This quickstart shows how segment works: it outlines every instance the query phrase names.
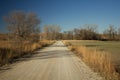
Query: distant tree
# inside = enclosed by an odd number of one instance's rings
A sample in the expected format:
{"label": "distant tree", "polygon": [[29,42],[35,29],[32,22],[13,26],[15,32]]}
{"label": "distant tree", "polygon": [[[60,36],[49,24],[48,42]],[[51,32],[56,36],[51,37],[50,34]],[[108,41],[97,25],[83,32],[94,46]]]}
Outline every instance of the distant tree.
{"label": "distant tree", "polygon": [[50,27],[47,25],[46,25],[42,28],[44,28],[45,38],[45,39],[50,40],[50,33],[51,35],[50,31]]}
{"label": "distant tree", "polygon": [[97,33],[97,28],[99,27],[95,24],[86,24],[82,27],[88,31]]}
{"label": "distant tree", "polygon": [[120,40],[120,27],[119,27],[117,32],[118,36],[118,40]]}
{"label": "distant tree", "polygon": [[80,38],[80,29],[76,28],[75,27],[73,31],[74,33],[74,39],[75,39],[79,40]]}
{"label": "distant tree", "polygon": [[74,30],[74,39],[78,39],[87,40],[96,40],[100,39],[100,36],[97,32],[97,25],[93,25],[87,24],[82,27],[84,28],[78,28],[80,29],[76,28]]}
{"label": "distant tree", "polygon": [[120,26],[118,29],[118,34],[120,34]]}
{"label": "distant tree", "polygon": [[61,35],[60,34],[61,29],[60,26],[56,25],[45,25],[44,27],[44,31],[46,35],[46,39],[53,40],[60,39]]}
{"label": "distant tree", "polygon": [[67,40],[68,39],[67,36],[67,31],[64,31],[62,34],[62,38],[63,40]]}
{"label": "distant tree", "polygon": [[68,39],[73,40],[73,31],[68,31],[67,35],[68,37]]}
{"label": "distant tree", "polygon": [[38,26],[40,22],[40,21],[36,14],[34,13],[26,13],[22,11],[13,11],[15,12],[11,12],[9,15],[5,16],[4,15],[4,19],[7,24],[7,28],[10,33],[15,37],[13,38],[20,41],[27,40],[38,41],[39,37],[38,34],[39,36],[39,26]]}
{"label": "distant tree", "polygon": [[109,26],[105,31],[104,29],[104,34],[108,40],[116,40],[117,32],[115,29],[114,25],[109,25]]}
{"label": "distant tree", "polygon": [[67,40],[73,40],[73,31],[64,31],[64,33],[62,35],[62,39]]}

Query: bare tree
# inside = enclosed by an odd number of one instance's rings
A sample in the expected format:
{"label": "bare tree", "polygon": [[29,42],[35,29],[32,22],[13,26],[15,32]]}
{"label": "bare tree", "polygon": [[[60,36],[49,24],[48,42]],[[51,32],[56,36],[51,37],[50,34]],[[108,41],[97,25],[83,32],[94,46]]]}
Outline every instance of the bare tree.
{"label": "bare tree", "polygon": [[117,31],[115,29],[114,25],[109,25],[109,27],[104,31],[104,35],[106,35],[106,38],[110,40],[115,40],[117,35]]}
{"label": "bare tree", "polygon": [[60,37],[60,33],[61,29],[60,26],[56,25],[45,25],[44,27],[44,31],[46,34],[46,39],[53,40],[59,39]]}
{"label": "bare tree", "polygon": [[118,29],[118,34],[120,34],[120,26]]}
{"label": "bare tree", "polygon": [[67,40],[73,40],[73,31],[72,30],[70,31],[64,31],[62,35],[62,39]]}
{"label": "bare tree", "polygon": [[117,32],[118,36],[119,41],[120,39],[120,27],[119,27]]}
{"label": "bare tree", "polygon": [[50,27],[47,25],[44,26],[45,39],[50,40]]}
{"label": "bare tree", "polygon": [[38,23],[39,25],[40,21],[35,13],[27,13],[20,11],[15,11],[13,12],[12,12],[8,15],[4,17],[4,19],[7,24],[7,28],[9,31],[14,37],[14,39],[21,41],[26,40],[30,40],[34,41],[34,39],[38,39],[39,36],[35,36],[39,34],[39,28]]}
{"label": "bare tree", "polygon": [[97,31],[98,25],[94,24],[85,24],[82,29],[86,29],[88,31],[97,33]]}
{"label": "bare tree", "polygon": [[96,40],[100,39],[100,37],[97,32],[97,25],[89,24],[87,24],[82,27],[84,28],[78,28],[80,29],[76,28],[74,30],[74,39],[78,39],[89,40]]}
{"label": "bare tree", "polygon": [[73,30],[74,34],[74,39],[78,39],[76,40],[80,39],[80,29],[76,28]]}

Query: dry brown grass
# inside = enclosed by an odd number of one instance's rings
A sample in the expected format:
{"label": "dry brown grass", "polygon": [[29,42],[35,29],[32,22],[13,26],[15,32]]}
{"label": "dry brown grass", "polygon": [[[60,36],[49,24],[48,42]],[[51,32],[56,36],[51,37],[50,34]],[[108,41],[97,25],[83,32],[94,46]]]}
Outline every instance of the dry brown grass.
{"label": "dry brown grass", "polygon": [[86,48],[88,47],[82,46],[75,46],[71,45],[72,44],[67,42],[67,41],[63,42],[67,45],[68,45],[69,49],[76,51],[77,54],[81,57],[82,57],[82,60],[86,63],[92,68],[96,71],[100,72],[107,80],[119,80],[119,73],[117,73],[113,62],[112,61],[112,57],[111,59],[110,53],[109,53],[105,51],[100,51],[96,49],[93,49],[93,50]]}
{"label": "dry brown grass", "polygon": [[39,48],[42,48],[43,47],[51,44],[55,42],[54,41],[50,41],[44,40],[45,41],[41,41],[38,43],[32,43],[25,41],[27,42],[21,42],[23,43],[12,41],[0,41],[0,66],[5,65],[3,64],[8,64],[13,58],[17,58],[22,56],[26,54],[32,54],[33,51]]}

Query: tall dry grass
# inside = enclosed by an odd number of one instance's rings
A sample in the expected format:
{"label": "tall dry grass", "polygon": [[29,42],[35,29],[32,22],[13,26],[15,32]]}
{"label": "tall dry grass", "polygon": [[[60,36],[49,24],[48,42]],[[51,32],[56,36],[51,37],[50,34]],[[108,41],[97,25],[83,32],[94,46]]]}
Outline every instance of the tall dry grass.
{"label": "tall dry grass", "polygon": [[20,57],[26,54],[33,54],[31,53],[35,50],[43,47],[51,44],[55,42],[54,41],[50,41],[44,40],[45,41],[41,41],[37,43],[25,42],[19,43],[21,42],[7,41],[1,41],[0,44],[0,66],[5,65],[3,64],[8,64],[11,60],[12,62],[12,59]]}
{"label": "tall dry grass", "polygon": [[100,51],[96,49],[92,49],[92,50],[84,46],[73,46],[70,44],[72,43],[64,42],[69,48],[69,49],[73,50],[81,57],[84,62],[88,64],[88,65],[96,71],[101,73],[106,79],[107,80],[119,80],[120,78],[119,77],[119,73],[116,72],[115,66],[113,62],[112,63],[112,59],[110,53],[104,51]]}

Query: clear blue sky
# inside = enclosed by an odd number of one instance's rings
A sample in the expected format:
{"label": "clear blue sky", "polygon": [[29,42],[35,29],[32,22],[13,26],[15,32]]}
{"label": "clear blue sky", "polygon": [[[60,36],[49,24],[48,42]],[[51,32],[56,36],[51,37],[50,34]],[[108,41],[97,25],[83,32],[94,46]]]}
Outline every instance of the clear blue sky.
{"label": "clear blue sky", "polygon": [[2,17],[6,15],[10,12],[16,10],[22,10],[26,12],[34,12],[38,15],[42,22],[40,26],[42,27],[47,24],[56,24],[61,26],[63,30],[70,30],[76,27],[79,27],[84,25],[85,24],[97,24],[99,27],[99,31],[103,31],[105,29],[111,24],[115,25],[115,27],[120,27],[120,0],[0,0],[0,32],[4,32],[5,30],[6,25],[5,24]]}

